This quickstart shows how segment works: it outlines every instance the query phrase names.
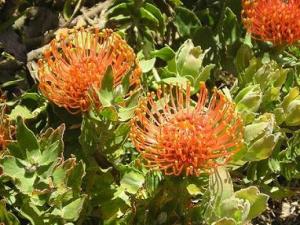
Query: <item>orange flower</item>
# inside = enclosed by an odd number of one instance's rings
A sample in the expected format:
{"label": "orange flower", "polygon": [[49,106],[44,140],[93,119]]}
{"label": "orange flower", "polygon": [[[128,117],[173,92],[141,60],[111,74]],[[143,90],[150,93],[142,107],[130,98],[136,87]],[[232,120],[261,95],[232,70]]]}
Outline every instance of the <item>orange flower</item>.
{"label": "orange flower", "polygon": [[243,10],[242,14],[243,22],[247,30],[256,38],[265,41],[270,41],[275,45],[292,44],[300,40],[300,0],[243,0]]}
{"label": "orange flower", "polygon": [[[234,104],[227,99],[220,91],[214,90],[213,94],[210,100],[208,98],[208,90],[202,82],[197,102],[192,100],[190,94],[190,85],[187,86],[186,96],[181,88],[174,88],[170,87],[168,94],[160,90],[156,94],[152,93],[142,100],[131,122],[132,123],[130,136],[133,143],[147,163],[146,166],[161,170],[167,175],[180,175],[184,173],[186,176],[193,175],[197,176],[204,171],[210,173],[214,168],[227,163],[231,156],[241,149],[243,142],[243,129],[242,120],[236,112]],[[157,97],[157,101],[153,100]]]}
{"label": "orange flower", "polygon": [[[4,106],[2,106],[0,110],[0,146],[0,152],[6,148],[9,143],[12,139],[12,130],[14,130],[14,129],[13,125],[12,127],[9,120],[5,112],[6,107]],[[1,153],[0,155],[1,157]]]}
{"label": "orange flower", "polygon": [[96,94],[93,90],[98,90],[101,86],[103,78],[108,67],[112,66],[115,87],[121,84],[122,79],[126,74],[130,73],[130,80],[131,90],[138,87],[141,70],[137,64],[135,54],[128,44],[117,34],[108,29],[100,31],[97,29],[90,29],[82,30],[70,30],[68,34],[61,37],[60,40],[54,40],[50,43],[50,47],[44,54],[43,59],[39,61],[39,87],[42,93],[50,100],[59,106],[64,107],[72,113],[75,113],[87,111],[92,101],[98,105],[100,104]]}

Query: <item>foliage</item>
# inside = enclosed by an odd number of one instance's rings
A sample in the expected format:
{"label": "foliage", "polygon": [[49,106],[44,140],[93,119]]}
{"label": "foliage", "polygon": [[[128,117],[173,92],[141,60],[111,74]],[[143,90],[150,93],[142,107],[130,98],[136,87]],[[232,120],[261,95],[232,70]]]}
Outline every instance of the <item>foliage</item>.
{"label": "foliage", "polygon": [[9,182],[12,182],[10,189],[6,189],[3,196],[15,209],[19,213],[33,224],[61,224],[65,221],[73,221],[77,220],[85,199],[85,194],[81,194],[81,180],[85,173],[85,167],[82,161],[77,162],[75,157],[64,160],[62,155],[63,151],[63,145],[62,136],[65,128],[64,124],[55,130],[50,128],[42,134],[39,139],[27,128],[22,119],[18,116],[17,123],[16,142],[10,144],[9,149],[10,155],[5,155],[1,160],[3,174],[1,178],[3,185]]}
{"label": "foliage", "polygon": [[[9,144],[0,149],[0,224],[19,224],[52,225],[73,224],[104,225],[147,224],[151,225],[188,224],[245,225],[265,211],[269,201],[277,200],[296,195],[300,177],[300,63],[299,40],[292,45],[275,45],[269,40],[258,40],[245,29],[242,19],[242,0],[109,0],[103,1],[61,0],[13,0],[0,0],[0,77],[2,117],[1,128],[6,129],[2,118],[9,119],[10,140],[4,140]],[[130,134],[133,116],[138,112],[141,98],[152,92],[160,93],[160,86],[178,86],[184,90],[189,83],[191,87],[191,104],[195,103],[201,82],[205,82],[208,89],[218,88],[235,106],[237,112],[243,120],[244,144],[241,150],[231,157],[228,163],[200,176],[168,176],[157,170],[149,169],[142,155],[133,144]],[[126,40],[136,54],[136,64],[143,74],[139,83],[132,89],[129,72],[124,75],[118,84],[114,86],[114,69],[108,65],[100,86],[90,97],[98,100],[86,111],[75,115],[56,105],[39,91],[38,63],[51,40],[59,40],[60,36],[68,33],[68,29],[83,29],[88,27],[111,28]],[[156,110],[161,110],[165,99],[161,98],[156,105],[158,109],[148,110],[147,115]],[[110,52],[115,51],[116,46],[111,45]],[[115,59],[122,61],[126,55]]]}

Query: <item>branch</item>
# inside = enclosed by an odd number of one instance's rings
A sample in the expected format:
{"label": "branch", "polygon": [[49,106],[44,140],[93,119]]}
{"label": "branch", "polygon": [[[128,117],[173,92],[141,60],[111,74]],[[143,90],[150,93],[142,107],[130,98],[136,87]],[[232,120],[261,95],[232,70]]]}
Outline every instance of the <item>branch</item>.
{"label": "branch", "polygon": [[72,27],[76,25],[80,20],[86,20],[86,18],[93,18],[100,14],[104,14],[113,2],[113,0],[107,0],[107,1],[99,3],[92,7],[88,9],[83,8],[80,10],[82,13],[83,14],[78,16],[72,20],[69,25]]}
{"label": "branch", "polygon": [[[88,9],[81,9],[82,15],[78,16],[54,30],[49,31],[47,34],[42,37],[45,43],[49,42],[55,35],[56,33],[59,29],[68,27],[72,27],[76,26],[78,22],[83,20],[88,22],[90,25],[91,23],[92,22],[86,20],[93,18],[100,14],[99,19],[100,23],[96,24],[101,28],[103,28],[107,10],[109,7],[113,2],[113,0],[107,0],[107,1],[99,3],[92,7]],[[30,51],[27,55],[27,61],[32,61],[36,59],[48,48],[48,44],[46,45],[45,45],[40,48]],[[96,23],[91,24],[95,25]]]}

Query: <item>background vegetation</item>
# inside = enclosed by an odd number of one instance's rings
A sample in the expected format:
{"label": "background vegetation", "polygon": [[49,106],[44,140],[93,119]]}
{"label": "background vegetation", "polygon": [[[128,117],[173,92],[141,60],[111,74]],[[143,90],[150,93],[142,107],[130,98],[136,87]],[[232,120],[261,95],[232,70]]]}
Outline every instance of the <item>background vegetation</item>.
{"label": "background vegetation", "polygon": [[[105,1],[89,0],[0,0],[0,86],[3,94],[1,127],[8,129],[13,140],[0,154],[0,222],[7,224],[50,224],[106,224],[191,224],[240,225],[249,223],[267,209],[273,211],[252,223],[295,224],[299,221],[299,206],[291,204],[299,201],[300,187],[300,90],[300,55],[299,44],[281,47],[254,39],[244,28],[241,17],[242,5],[240,0],[109,0]],[[216,87],[223,90],[226,96],[234,101],[244,123],[244,136],[245,146],[232,160],[227,168],[219,168],[215,174],[196,177],[181,177],[166,176],[158,171],[148,170],[141,163],[141,158],[128,137],[131,119],[139,96],[135,96],[123,107],[117,107],[118,98],[110,91],[106,97],[107,105],[100,110],[91,110],[87,113],[74,115],[47,100],[38,89],[38,61],[50,41],[68,29],[80,27],[111,28],[122,36],[135,51],[142,70],[142,95],[157,89],[160,84],[185,85],[188,80],[194,89],[194,94],[199,90],[199,81],[204,81],[209,89]],[[283,219],[281,210],[277,211],[284,200],[290,211]],[[103,89],[113,89],[107,84]]]}

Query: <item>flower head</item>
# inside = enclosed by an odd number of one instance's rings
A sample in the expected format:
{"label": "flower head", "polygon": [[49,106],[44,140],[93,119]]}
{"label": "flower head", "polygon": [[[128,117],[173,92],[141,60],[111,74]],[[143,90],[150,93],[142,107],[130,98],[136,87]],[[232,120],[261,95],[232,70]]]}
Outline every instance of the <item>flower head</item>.
{"label": "flower head", "polygon": [[152,93],[142,100],[132,120],[131,133],[131,140],[146,162],[146,166],[158,169],[162,171],[167,175],[198,175],[203,172],[211,172],[214,168],[227,163],[231,156],[241,149],[243,142],[243,127],[241,119],[235,111],[235,107],[233,103],[224,96],[221,91],[214,90],[212,97],[208,99],[208,91],[203,83],[201,86],[197,101],[192,100],[190,94],[190,85],[187,86],[186,95],[181,88],[170,88],[167,94],[160,90],[156,94]]}
{"label": "flower head", "polygon": [[243,0],[243,10],[242,14],[243,22],[246,28],[253,36],[255,38],[265,41],[270,41],[275,45],[292,44],[300,40],[300,0]]}
{"label": "flower head", "polygon": [[0,111],[0,157],[1,155],[1,151],[5,150],[5,149],[9,143],[12,139],[12,133],[14,129],[15,128],[11,125],[10,121],[5,113],[6,108],[5,106],[1,106]]}
{"label": "flower head", "polygon": [[126,74],[130,73],[129,77],[130,81],[131,89],[138,87],[141,71],[136,62],[135,54],[128,44],[117,34],[108,29],[101,30],[95,29],[90,29],[82,30],[70,30],[68,34],[62,36],[58,41],[54,40],[50,43],[50,47],[44,54],[43,59],[39,61],[39,87],[42,93],[50,100],[59,106],[64,107],[71,112],[75,113],[87,111],[92,101],[99,104],[96,93],[90,94],[91,89],[98,90],[101,86],[104,75],[110,65],[112,68],[115,88],[121,84],[123,78]]}

